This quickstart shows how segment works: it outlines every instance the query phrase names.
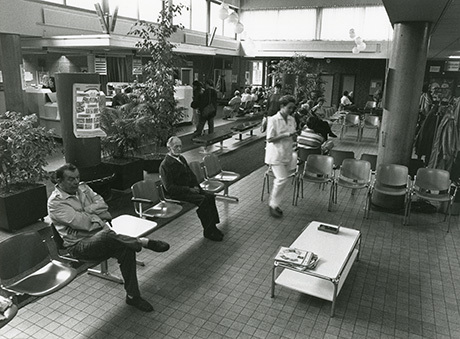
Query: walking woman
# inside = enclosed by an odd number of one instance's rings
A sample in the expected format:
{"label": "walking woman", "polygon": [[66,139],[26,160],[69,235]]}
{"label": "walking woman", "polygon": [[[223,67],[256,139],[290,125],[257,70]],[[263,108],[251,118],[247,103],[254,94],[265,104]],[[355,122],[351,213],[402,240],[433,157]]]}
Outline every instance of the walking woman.
{"label": "walking woman", "polygon": [[280,107],[279,112],[268,118],[266,139],[267,143],[266,146],[265,163],[271,166],[273,173],[275,177],[273,187],[269,201],[269,211],[272,217],[279,218],[284,214],[280,206],[284,190],[288,180],[289,173],[296,165],[297,158],[293,152],[293,144],[297,136],[295,119],[291,116],[295,109],[295,98],[290,95],[285,95],[279,99]]}

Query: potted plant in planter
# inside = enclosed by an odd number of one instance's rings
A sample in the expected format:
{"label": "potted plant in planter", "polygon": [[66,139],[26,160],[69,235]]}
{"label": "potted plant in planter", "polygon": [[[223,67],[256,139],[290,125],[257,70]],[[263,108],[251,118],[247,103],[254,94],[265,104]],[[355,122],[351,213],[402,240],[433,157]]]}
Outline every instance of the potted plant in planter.
{"label": "potted plant in planter", "polygon": [[47,215],[47,197],[46,186],[42,183],[47,177],[47,173],[43,167],[47,165],[46,157],[52,154],[55,149],[55,144],[52,131],[37,126],[37,118],[35,114],[24,116],[16,112],[7,112],[0,116],[0,228],[11,232],[31,224]]}
{"label": "potted plant in planter", "polygon": [[143,166],[142,159],[135,157],[135,153],[138,151],[145,133],[147,122],[143,111],[147,108],[136,99],[132,99],[128,104],[115,108],[105,108],[101,114],[101,128],[106,132],[107,136],[101,139],[101,144],[104,154],[103,163],[107,165],[115,173],[115,177],[111,184],[112,188],[120,190],[124,190],[129,188],[135,183],[143,179]]}
{"label": "potted plant in planter", "polygon": [[[141,96],[146,104],[142,113],[145,119],[144,124],[145,135],[144,142],[142,146],[144,163],[147,171],[158,171],[159,164],[163,159],[166,152],[165,143],[169,137],[175,134],[177,125],[183,117],[183,109],[177,106],[177,101],[174,97],[174,88],[175,82],[174,73],[180,59],[174,52],[175,45],[170,41],[171,35],[184,27],[173,24],[173,18],[184,9],[184,5],[175,5],[165,2],[163,9],[160,13],[156,24],[143,21],[139,21],[134,25],[129,34],[140,37],[136,46],[141,52],[150,54],[150,60],[143,67],[145,82],[140,88]],[[162,148],[165,152],[158,152]]]}

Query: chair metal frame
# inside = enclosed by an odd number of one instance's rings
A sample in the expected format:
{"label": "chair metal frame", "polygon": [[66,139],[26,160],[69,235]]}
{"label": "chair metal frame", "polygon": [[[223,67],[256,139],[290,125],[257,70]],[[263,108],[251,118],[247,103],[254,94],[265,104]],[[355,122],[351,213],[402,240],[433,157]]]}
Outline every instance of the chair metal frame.
{"label": "chair metal frame", "polygon": [[360,139],[358,140],[362,141],[364,132],[364,129],[375,129],[376,131],[375,142],[379,143],[378,142],[379,140],[381,121],[380,123],[380,117],[375,115],[370,115],[366,114],[363,121],[361,125]]}
{"label": "chair metal frame", "polygon": [[364,154],[361,154],[360,160],[364,160],[367,161],[371,164],[371,168],[372,174],[374,174],[376,173],[377,155],[366,153],[362,153]]}
{"label": "chair metal frame", "polygon": [[367,218],[370,218],[370,210],[373,191],[392,196],[404,196],[405,201],[404,202],[405,207],[404,209],[403,224],[406,224],[406,219],[408,211],[408,207],[409,195],[411,187],[411,180],[409,175],[407,166],[396,164],[380,164],[377,169],[376,174],[369,188],[369,196]]}
{"label": "chair metal frame", "polygon": [[[57,252],[59,258],[68,262],[77,263],[85,263],[97,265],[97,264],[101,265],[99,269],[93,268],[88,268],[87,271],[88,274],[94,276],[110,281],[117,283],[122,284],[124,283],[123,279],[110,273],[108,266],[108,258],[101,258],[93,260],[89,260],[76,258],[71,255],[63,245],[63,240],[53,223],[49,223],[52,231],[52,238],[56,246]],[[143,263],[139,263],[143,266]]]}
{"label": "chair metal frame", "polygon": [[204,165],[198,161],[193,161],[188,164],[190,168],[195,175],[201,187],[205,192],[213,194],[218,197],[218,193],[225,189],[225,184],[219,180],[207,179],[205,175]]}
{"label": "chair metal frame", "polygon": [[357,132],[357,136],[356,140],[358,141],[360,140],[361,126],[361,122],[360,115],[358,114],[348,113],[343,119],[340,134],[340,139],[342,139],[346,132],[349,127],[356,127],[358,128]]}
{"label": "chair metal frame", "polygon": [[[296,176],[296,187],[294,190],[294,205],[296,206],[298,202],[299,192],[301,192],[301,196],[303,199],[304,193],[303,185],[304,181],[315,183],[322,184],[332,183],[334,179],[334,175],[333,164],[334,159],[330,156],[326,155],[311,154],[308,157],[304,165],[302,173]],[[330,189],[333,189],[332,184]],[[331,193],[330,198],[331,200]]]}
{"label": "chair metal frame", "polygon": [[330,150],[328,155],[332,156],[334,159],[334,170],[339,170],[342,164],[345,159],[355,159],[355,155],[353,151],[348,151],[332,149],[333,150]]}
{"label": "chair metal frame", "polygon": [[[173,217],[181,212],[183,207],[180,201],[165,198],[161,182],[156,182],[152,180],[142,180],[132,185],[131,189],[133,197],[131,199],[134,204],[136,214],[141,218],[168,218]],[[149,189],[145,190],[141,188],[145,185],[149,185]],[[149,206],[145,210],[145,203]]]}
{"label": "chair metal frame", "polygon": [[329,201],[328,211],[331,211],[333,203],[337,204],[337,196],[338,186],[344,187],[352,190],[352,195],[354,195],[355,191],[359,189],[367,189],[365,201],[365,210],[364,217],[368,216],[367,215],[369,200],[369,187],[371,183],[371,165],[368,161],[353,159],[344,159],[341,167],[338,176],[334,177],[333,184],[331,191],[332,196]]}
{"label": "chair metal frame", "polygon": [[203,159],[203,161],[206,177],[209,180],[217,180],[225,184],[224,195],[216,195],[216,197],[236,202],[240,201],[238,197],[229,195],[229,186],[233,183],[237,181],[241,177],[239,173],[228,171],[224,171],[221,166],[220,162],[217,156],[213,154],[207,154]]}
{"label": "chair metal frame", "polygon": [[52,293],[62,288],[71,282],[77,275],[77,271],[68,264],[51,258],[48,247],[37,231],[30,231],[17,234],[5,240],[0,243],[0,274],[1,288],[16,295],[22,295],[26,294],[34,296],[44,296]]}
{"label": "chair metal frame", "polygon": [[410,218],[410,211],[413,195],[425,200],[448,204],[444,219],[444,223],[448,216],[448,222],[447,233],[450,229],[451,210],[457,191],[457,187],[450,179],[450,174],[447,170],[428,168],[419,168],[415,176],[413,184],[410,191],[406,221],[408,225]]}

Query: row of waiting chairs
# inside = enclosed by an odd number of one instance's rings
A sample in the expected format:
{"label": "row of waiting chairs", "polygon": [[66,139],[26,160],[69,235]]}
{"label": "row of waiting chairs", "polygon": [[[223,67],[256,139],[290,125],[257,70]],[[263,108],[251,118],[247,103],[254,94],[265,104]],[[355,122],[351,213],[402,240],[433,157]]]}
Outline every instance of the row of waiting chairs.
{"label": "row of waiting chairs", "polygon": [[357,141],[361,141],[363,137],[364,130],[367,129],[375,130],[376,134],[375,136],[375,140],[377,143],[379,139],[380,129],[380,117],[373,115],[366,115],[362,121],[360,115],[351,113],[344,116],[341,126],[340,135],[341,140],[349,128],[353,127],[357,127]]}
{"label": "row of waiting chairs", "polygon": [[[101,262],[101,271],[96,272],[96,275],[122,284],[123,280],[109,274],[107,267],[107,258],[101,258],[90,262],[73,258],[64,250],[63,241],[55,227],[51,224],[54,242],[60,259],[66,262],[52,259],[48,246],[37,231],[25,232],[15,235],[1,242],[0,249],[0,283],[3,290],[16,295],[44,296],[52,293],[69,284],[77,275],[77,270],[71,266],[69,262],[85,262],[96,265]],[[142,218],[151,217],[167,218],[172,217],[181,212],[182,207],[180,202],[165,198],[161,190],[161,182],[158,186],[154,181],[145,180],[132,185],[133,200],[137,214]],[[222,170],[219,161],[215,155],[208,155],[203,159],[203,163],[190,163],[191,167],[199,179],[201,187],[206,191],[212,193],[225,192],[223,197],[239,200],[228,195],[228,186],[240,178],[239,174]],[[17,306],[13,306],[12,310],[17,311]]]}
{"label": "row of waiting chairs", "polygon": [[[134,184],[131,188],[132,194],[132,202],[134,203],[135,211],[141,218],[170,218],[179,214],[182,209],[182,202],[167,198],[161,182],[158,183],[152,180],[144,180]],[[206,192],[211,193],[221,198],[238,201],[238,198],[229,195],[229,185],[237,181],[241,176],[237,173],[223,170],[217,156],[213,154],[208,154],[203,158],[203,162],[193,161],[188,164],[196,176],[201,187]],[[224,194],[219,194],[222,190]]]}
{"label": "row of waiting chairs", "polygon": [[[447,233],[450,231],[450,220],[452,207],[456,194],[457,186],[451,182],[449,172],[442,169],[418,168],[413,180],[409,174],[409,168],[405,166],[396,164],[381,164],[376,170],[377,156],[363,153],[360,160],[354,159],[354,152],[332,150],[329,155],[313,154],[306,154],[305,151],[299,153],[299,165],[292,175],[294,182],[293,204],[297,205],[299,196],[303,196],[303,185],[305,181],[322,185],[331,184],[328,205],[328,210],[331,211],[333,204],[337,204],[338,187],[351,189],[353,195],[357,189],[367,189],[364,217],[369,218],[370,214],[372,193],[376,192],[394,197],[399,196],[404,197],[404,213],[403,224],[407,225],[410,220],[412,197],[417,197],[421,199],[447,204],[447,209],[444,220],[448,219]],[[268,178],[267,171],[264,175],[264,181],[262,193],[262,198]],[[303,170],[299,170],[302,165]]]}

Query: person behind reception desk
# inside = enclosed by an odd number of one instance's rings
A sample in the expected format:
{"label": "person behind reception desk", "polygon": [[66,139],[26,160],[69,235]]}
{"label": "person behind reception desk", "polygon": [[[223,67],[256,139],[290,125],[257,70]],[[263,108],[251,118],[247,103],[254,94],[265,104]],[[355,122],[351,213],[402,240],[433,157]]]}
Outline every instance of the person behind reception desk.
{"label": "person behind reception desk", "polygon": [[44,75],[42,79],[42,89],[50,89],[52,93],[53,92],[56,92],[54,77],[50,77],[49,75]]}
{"label": "person behind reception desk", "polygon": [[115,94],[112,99],[112,105],[110,105],[114,108],[126,104],[129,100],[127,96],[127,95],[122,92],[121,88],[115,88]]}
{"label": "person behind reception desk", "polygon": [[65,164],[56,170],[55,174],[57,183],[54,190],[48,200],[48,212],[51,220],[64,242],[64,245],[72,256],[78,259],[97,260],[102,258],[113,257],[118,259],[127,295],[125,303],[147,313],[153,311],[151,304],[140,296],[136,270],[136,253],[145,248],[158,252],[166,252],[170,245],[162,241],[145,238],[137,238],[115,233],[106,223],[112,219],[107,205],[101,196],[96,193],[88,186],[80,181],[79,170],[72,164]]}

